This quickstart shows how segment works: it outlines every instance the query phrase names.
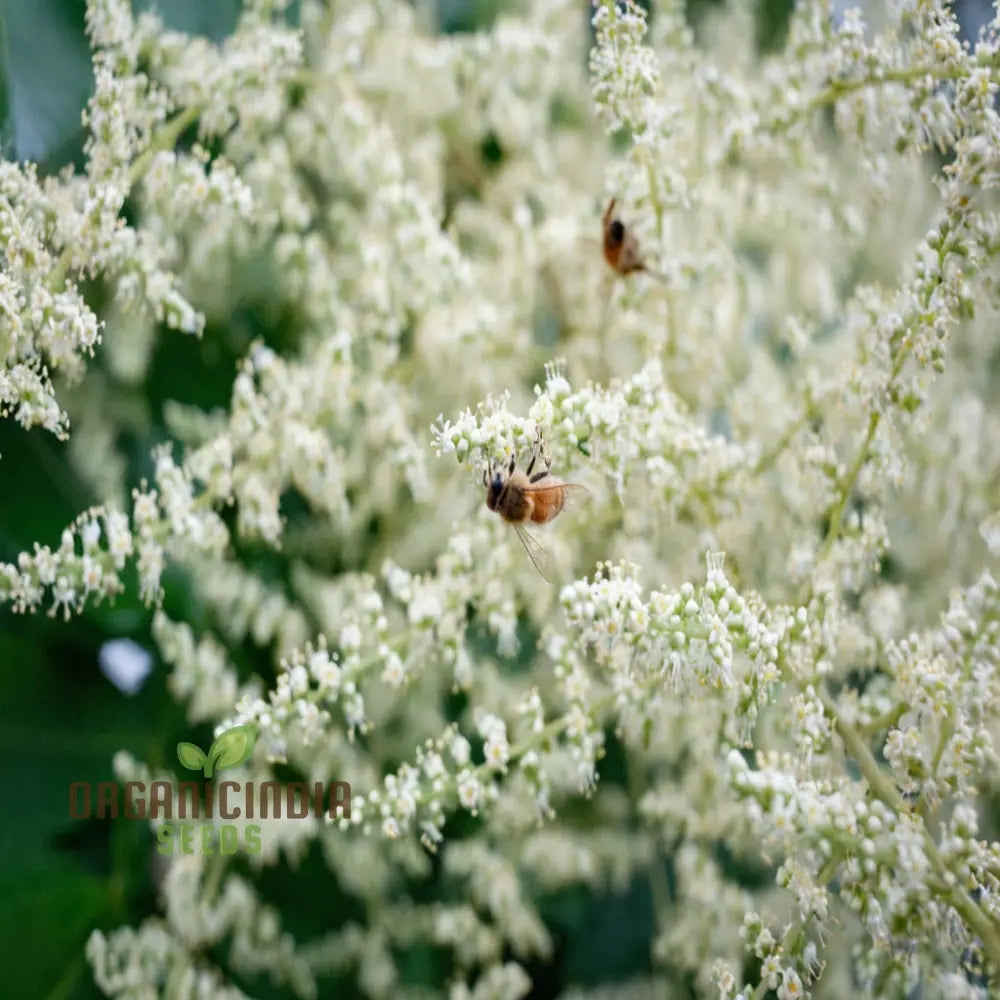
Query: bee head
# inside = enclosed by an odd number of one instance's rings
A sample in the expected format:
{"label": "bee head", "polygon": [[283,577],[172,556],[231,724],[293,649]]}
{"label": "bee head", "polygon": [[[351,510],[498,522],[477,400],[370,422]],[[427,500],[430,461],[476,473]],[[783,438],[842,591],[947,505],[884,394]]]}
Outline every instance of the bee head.
{"label": "bee head", "polygon": [[498,471],[492,474],[492,478],[487,479],[487,491],[486,504],[491,511],[496,510],[497,504],[504,485],[502,474]]}
{"label": "bee head", "polygon": [[608,225],[608,234],[611,244],[617,246],[623,242],[625,233],[625,228],[623,223],[619,219],[615,219]]}

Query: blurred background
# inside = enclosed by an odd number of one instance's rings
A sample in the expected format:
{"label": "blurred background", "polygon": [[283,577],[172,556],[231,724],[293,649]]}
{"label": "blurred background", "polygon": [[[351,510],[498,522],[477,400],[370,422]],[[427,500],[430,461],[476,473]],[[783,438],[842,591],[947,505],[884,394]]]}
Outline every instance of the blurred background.
{"label": "blurred background", "polygon": [[[69,822],[66,793],[70,781],[111,780],[111,757],[122,748],[154,767],[171,765],[175,744],[185,738],[207,747],[212,734],[191,729],[166,689],[149,634],[151,616],[132,587],[111,607],[91,608],[68,623],[41,615],[23,618],[0,607],[0,957],[3,969],[0,996],[60,999],[98,996],[82,951],[91,930],[138,923],[156,908],[149,830],[142,823]],[[85,134],[79,117],[93,86],[83,0],[4,0],[0,9],[0,144],[7,159],[35,161],[43,174],[82,164]],[[149,380],[107,399],[107,405],[131,416],[115,446],[130,484],[152,473],[150,454],[154,445],[169,438],[163,409],[172,399],[207,409],[227,405],[240,349],[256,337],[281,348],[280,319],[248,312],[231,318],[239,337],[158,337]],[[0,421],[0,561],[11,561],[36,541],[57,546],[61,530],[83,509],[100,501],[100,469],[82,470],[70,448],[39,428],[26,433],[10,421]],[[544,913],[563,941],[548,969],[536,970],[536,998],[555,996],[570,983],[615,983],[647,967],[652,914],[644,886],[636,886],[621,898],[553,897]],[[266,873],[260,890],[280,907],[292,931],[307,938],[323,931],[338,901],[315,893],[308,862],[296,873],[280,867]],[[219,40],[229,33],[239,12],[238,0],[162,0],[157,9],[169,27]],[[415,0],[444,32],[475,31],[503,10],[503,0]],[[793,0],[761,0],[757,4],[758,47],[764,52],[781,45]],[[199,609],[184,606],[184,581],[166,577],[167,611],[175,619],[197,623]],[[970,38],[992,13],[992,4],[979,0],[955,3]],[[434,956],[413,955],[413,977],[435,979]],[[258,651],[247,647],[244,666],[269,677],[274,671]],[[688,0],[688,16],[696,29],[714,0]],[[244,988],[258,996],[285,996],[256,981]],[[87,378],[103,378],[99,351]],[[580,18],[588,17],[589,4],[580,0]],[[612,781],[617,767],[612,759],[605,764]],[[294,1],[287,16],[298,18]]]}

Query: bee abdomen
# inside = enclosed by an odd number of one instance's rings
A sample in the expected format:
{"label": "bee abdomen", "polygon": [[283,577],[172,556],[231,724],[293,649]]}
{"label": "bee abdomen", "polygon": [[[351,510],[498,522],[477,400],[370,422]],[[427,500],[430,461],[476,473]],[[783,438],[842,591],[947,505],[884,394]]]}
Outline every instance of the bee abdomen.
{"label": "bee abdomen", "polygon": [[534,523],[543,524],[548,523],[561,511],[564,501],[564,492],[560,489],[548,491],[544,494],[533,498],[534,502],[531,519]]}

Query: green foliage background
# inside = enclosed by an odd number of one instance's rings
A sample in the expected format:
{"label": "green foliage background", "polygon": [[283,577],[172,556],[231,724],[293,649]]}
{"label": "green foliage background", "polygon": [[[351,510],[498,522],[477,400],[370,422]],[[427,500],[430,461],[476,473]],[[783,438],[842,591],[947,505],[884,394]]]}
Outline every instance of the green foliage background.
{"label": "green foliage background", "polygon": [[[98,669],[98,649],[109,638],[130,637],[151,650],[150,614],[130,590],[111,607],[92,608],[68,623],[43,616],[22,618],[0,609],[0,960],[0,996],[80,998],[97,996],[82,951],[90,931],[137,923],[155,909],[151,836],[144,823],[70,822],[67,797],[69,782],[110,780],[112,754],[124,748],[154,767],[175,767],[174,746],[183,739],[208,747],[212,733],[192,730],[166,691],[164,670],[156,668],[141,692],[131,699],[114,688]],[[79,117],[92,85],[88,45],[84,33],[85,0],[4,0],[0,9],[0,142],[7,157],[35,160],[44,173],[82,162],[83,131]],[[107,403],[125,416],[119,447],[128,460],[131,483],[151,473],[150,448],[167,437],[163,408],[170,399],[207,408],[227,405],[236,364],[252,339],[260,338],[280,349],[283,321],[261,302],[250,302],[230,317],[225,330],[209,329],[202,341],[174,334],[159,339],[151,376],[141,389],[117,392]],[[542,909],[560,944],[548,968],[535,971],[535,998],[555,996],[570,983],[618,982],[647,967],[652,914],[647,885],[635,884],[620,896],[595,898],[579,890],[548,899]],[[102,500],[75,476],[64,445],[39,428],[27,433],[6,420],[0,426],[0,560],[11,560],[36,541],[57,545],[61,529],[86,507]],[[341,898],[315,852],[295,873],[283,867],[266,872],[260,889],[282,912],[289,930],[308,939],[351,918],[350,901]],[[159,10],[170,27],[221,39],[236,21],[238,0],[162,0]],[[474,30],[498,14],[503,0],[436,0],[433,5],[442,31]],[[792,0],[765,0],[757,5],[760,48],[771,48],[782,36]],[[203,616],[174,570],[165,581],[169,615],[198,627]],[[441,955],[418,951],[405,957],[405,978],[438,983],[446,974]],[[624,768],[612,742],[601,772],[602,782],[626,784]],[[249,646],[243,653],[245,668],[270,677],[268,663]],[[279,996],[264,981],[238,984],[255,996]],[[712,0],[692,0],[688,10],[695,26]],[[100,351],[87,377],[102,379]],[[580,17],[587,17],[588,3],[581,0]],[[428,887],[412,887],[418,898]],[[281,573],[265,565],[262,574]]]}

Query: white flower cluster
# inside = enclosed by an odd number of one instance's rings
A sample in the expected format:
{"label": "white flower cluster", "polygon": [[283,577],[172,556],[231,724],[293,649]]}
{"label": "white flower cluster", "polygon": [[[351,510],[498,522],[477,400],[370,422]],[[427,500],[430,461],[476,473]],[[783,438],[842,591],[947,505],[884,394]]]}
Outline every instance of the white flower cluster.
{"label": "white flower cluster", "polygon": [[250,971],[266,972],[275,985],[289,985],[297,997],[310,1000],[318,995],[315,976],[307,961],[295,952],[294,943],[272,908],[263,905],[250,884],[237,876],[212,869],[201,856],[194,854],[173,859],[164,877],[163,892],[168,903],[164,919],[149,919],[136,930],[124,927],[107,934],[94,930],[85,948],[98,986],[109,996],[155,994],[163,980],[163,969],[170,969],[171,982],[181,995],[207,999],[241,1000],[248,995],[225,981],[202,956],[203,950],[228,939],[233,961]]}
{"label": "white flower cluster", "polygon": [[[325,821],[270,820],[246,875],[196,855],[173,861],[162,883],[162,912],[89,941],[96,984],[109,996],[241,996],[262,975],[304,997],[324,995],[330,975],[372,1000],[516,1000],[557,950],[548,894],[582,889],[589,900],[641,890],[651,913],[633,919],[649,957],[626,983],[567,988],[568,996],[983,996],[1000,981],[1000,846],[991,822],[1000,792],[1000,596],[991,562],[1000,550],[997,323],[1000,264],[1000,13],[968,42],[945,0],[833,13],[825,0],[796,3],[779,50],[756,53],[749,5],[730,4],[690,30],[680,1],[592,3],[590,28],[572,2],[511,2],[479,33],[437,35],[406,0],[302,0],[293,30],[283,2],[248,1],[230,38],[218,44],[171,31],[122,0],[89,0],[95,91],[86,111],[86,170],[42,179],[31,164],[0,163],[0,415],[71,438],[69,458],[94,502],[67,529],[0,564],[0,600],[16,611],[71,616],[134,585],[151,610],[150,633],[190,722],[258,728],[253,777],[351,782],[351,812]],[[528,462],[540,433],[555,476],[590,490],[589,502],[537,530],[572,573],[549,587],[484,497],[483,470]],[[354,915],[332,914],[322,939],[296,942],[254,887],[259,868],[302,856],[312,843]],[[200,335],[191,363],[228,363],[233,378],[210,412],[198,390],[175,377],[160,408],[159,334],[166,328]],[[620,276],[601,259],[602,217],[608,202],[650,269]],[[412,983],[405,955],[416,947],[445,957],[448,982]],[[170,439],[139,467],[125,440],[146,439],[160,412]]]}
{"label": "white flower cluster", "polygon": [[644,480],[659,503],[675,509],[704,496],[725,497],[725,483],[749,463],[744,450],[724,437],[707,433],[687,416],[685,405],[668,389],[659,361],[652,361],[623,384],[606,388],[590,385],[575,394],[557,365],[547,367],[544,390],[536,387],[536,399],[524,419],[510,413],[506,399],[494,400],[474,414],[468,409],[454,423],[440,418],[432,430],[439,454],[454,453],[460,461],[480,471],[487,460],[499,456],[502,463],[514,453],[524,458],[530,452],[536,427],[544,427],[556,469],[566,464],[574,452],[599,461],[604,474],[610,479],[620,499],[639,477]]}
{"label": "white flower cluster", "polygon": [[[678,687],[690,677],[716,689],[737,689],[743,713],[766,698],[768,687],[778,679],[777,659],[780,635],[768,629],[724,577],[721,555],[708,556],[708,583],[698,590],[688,582],[672,595],[654,591],[645,602],[632,567],[600,567],[593,581],[581,580],[565,588],[561,596],[569,626],[578,632],[580,645],[592,650],[595,660],[628,677],[657,673]],[[746,665],[734,661],[736,650],[746,655]]]}

